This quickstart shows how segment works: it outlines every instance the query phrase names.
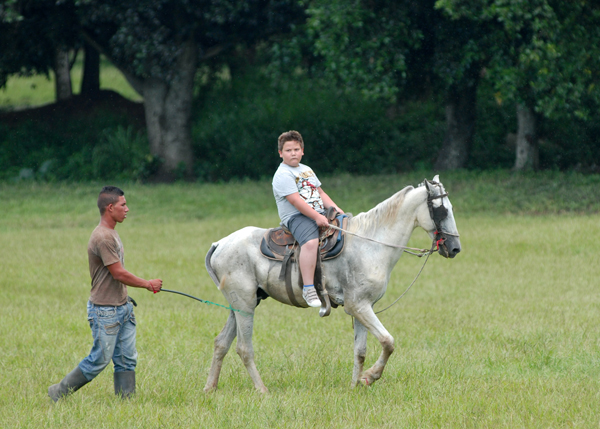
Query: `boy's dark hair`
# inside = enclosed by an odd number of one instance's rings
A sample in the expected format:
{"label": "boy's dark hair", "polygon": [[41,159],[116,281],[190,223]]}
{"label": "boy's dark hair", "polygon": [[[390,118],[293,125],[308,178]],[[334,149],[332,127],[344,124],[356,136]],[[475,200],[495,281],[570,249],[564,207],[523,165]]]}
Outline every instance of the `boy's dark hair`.
{"label": "boy's dark hair", "polygon": [[278,151],[282,150],[284,144],[289,141],[298,141],[302,149],[304,149],[304,143],[301,134],[297,131],[291,130],[286,132],[285,132],[279,136],[278,141]]}
{"label": "boy's dark hair", "polygon": [[104,214],[108,205],[114,204],[118,201],[120,196],[124,196],[124,191],[117,187],[113,186],[104,186],[100,192],[97,203],[101,216]]}

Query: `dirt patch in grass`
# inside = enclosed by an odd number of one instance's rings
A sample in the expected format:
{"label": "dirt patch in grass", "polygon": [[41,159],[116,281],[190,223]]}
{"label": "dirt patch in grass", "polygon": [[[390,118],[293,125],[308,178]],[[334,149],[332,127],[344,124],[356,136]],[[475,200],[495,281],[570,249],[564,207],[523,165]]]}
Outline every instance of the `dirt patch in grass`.
{"label": "dirt patch in grass", "polygon": [[70,99],[46,105],[15,111],[0,113],[0,123],[9,126],[17,126],[28,121],[43,122],[51,126],[60,127],[66,120],[89,119],[101,111],[107,111],[128,117],[128,122],[137,128],[145,128],[145,121],[143,103],[136,102],[126,99],[115,91],[107,90],[101,90],[96,97],[92,98],[82,95],[75,95]]}

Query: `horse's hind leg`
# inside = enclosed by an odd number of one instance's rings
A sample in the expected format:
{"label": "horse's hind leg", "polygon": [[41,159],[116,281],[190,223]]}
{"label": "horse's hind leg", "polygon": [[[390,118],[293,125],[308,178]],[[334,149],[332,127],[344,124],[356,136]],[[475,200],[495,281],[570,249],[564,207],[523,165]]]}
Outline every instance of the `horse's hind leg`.
{"label": "horse's hind leg", "polygon": [[236,315],[238,335],[237,346],[236,350],[247,370],[257,390],[262,393],[267,393],[268,389],[264,384],[256,367],[254,360],[254,352],[252,343],[253,323],[253,315],[238,314]]}
{"label": "horse's hind leg", "polygon": [[214,352],[211,366],[207,382],[204,388],[205,392],[216,390],[224,358],[228,351],[237,333],[237,326],[235,316],[233,311],[231,311],[224,327],[220,333],[216,338],[214,342]]}
{"label": "horse's hind leg", "polygon": [[354,330],[355,334],[354,339],[354,365],[352,379],[352,387],[356,387],[363,372],[364,363],[366,356],[368,331],[361,322],[354,318]]}

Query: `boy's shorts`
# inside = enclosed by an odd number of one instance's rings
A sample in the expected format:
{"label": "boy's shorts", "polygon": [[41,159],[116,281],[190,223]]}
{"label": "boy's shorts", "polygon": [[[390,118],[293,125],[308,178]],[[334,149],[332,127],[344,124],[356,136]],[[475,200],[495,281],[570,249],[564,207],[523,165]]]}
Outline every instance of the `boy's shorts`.
{"label": "boy's shorts", "polygon": [[288,221],[287,227],[301,247],[307,242],[313,239],[319,239],[319,228],[314,220],[300,213],[291,217]]}

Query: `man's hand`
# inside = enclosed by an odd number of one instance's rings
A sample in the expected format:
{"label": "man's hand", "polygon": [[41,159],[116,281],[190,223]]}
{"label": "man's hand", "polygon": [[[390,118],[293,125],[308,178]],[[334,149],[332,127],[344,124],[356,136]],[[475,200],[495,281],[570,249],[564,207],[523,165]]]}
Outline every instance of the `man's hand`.
{"label": "man's hand", "polygon": [[160,279],[153,279],[148,281],[149,285],[147,287],[148,290],[154,292],[152,293],[156,293],[160,291],[162,287],[162,280]]}

